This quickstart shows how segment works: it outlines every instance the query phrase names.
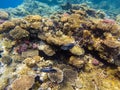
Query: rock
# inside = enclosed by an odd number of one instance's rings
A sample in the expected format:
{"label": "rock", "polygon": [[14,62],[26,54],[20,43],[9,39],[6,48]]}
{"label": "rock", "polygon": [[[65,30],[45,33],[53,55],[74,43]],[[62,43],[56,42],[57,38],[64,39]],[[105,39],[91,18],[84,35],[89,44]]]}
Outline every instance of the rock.
{"label": "rock", "polygon": [[32,86],[34,83],[34,76],[23,75],[21,76],[14,81],[11,85],[11,89],[14,90],[29,90]]}
{"label": "rock", "polygon": [[22,57],[26,58],[27,57],[39,56],[39,51],[37,50],[28,50],[24,52],[22,52]]}

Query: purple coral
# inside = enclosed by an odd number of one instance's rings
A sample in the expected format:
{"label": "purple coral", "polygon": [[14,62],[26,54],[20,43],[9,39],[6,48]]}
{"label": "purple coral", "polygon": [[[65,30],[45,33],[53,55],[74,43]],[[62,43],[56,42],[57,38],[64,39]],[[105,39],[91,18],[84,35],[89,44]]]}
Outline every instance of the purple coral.
{"label": "purple coral", "polygon": [[38,48],[38,46],[35,42],[34,44],[33,42],[32,47],[34,49]]}
{"label": "purple coral", "polygon": [[111,19],[103,19],[102,22],[108,24],[112,24],[112,25],[116,23],[115,20]]}
{"label": "purple coral", "polygon": [[20,53],[21,53],[27,50],[28,46],[27,44],[21,44],[18,49],[17,52]]}
{"label": "purple coral", "polygon": [[92,62],[92,64],[96,66],[99,65],[99,61],[95,59],[93,59]]}
{"label": "purple coral", "polygon": [[1,20],[0,18],[0,24],[4,23],[6,20]]}

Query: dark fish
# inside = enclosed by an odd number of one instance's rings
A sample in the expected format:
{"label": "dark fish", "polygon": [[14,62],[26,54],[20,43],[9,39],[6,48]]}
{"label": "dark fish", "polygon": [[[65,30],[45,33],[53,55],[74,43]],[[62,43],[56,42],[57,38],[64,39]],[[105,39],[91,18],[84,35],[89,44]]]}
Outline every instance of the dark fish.
{"label": "dark fish", "polygon": [[57,71],[57,70],[50,67],[45,67],[47,68],[43,68],[39,71],[43,72],[50,73],[56,73]]}
{"label": "dark fish", "polygon": [[61,46],[61,49],[64,50],[68,50],[74,47],[76,45],[74,43],[71,43]]}
{"label": "dark fish", "polygon": [[35,78],[35,82],[38,82],[42,84],[43,83],[41,79],[40,81],[40,76],[37,75]]}

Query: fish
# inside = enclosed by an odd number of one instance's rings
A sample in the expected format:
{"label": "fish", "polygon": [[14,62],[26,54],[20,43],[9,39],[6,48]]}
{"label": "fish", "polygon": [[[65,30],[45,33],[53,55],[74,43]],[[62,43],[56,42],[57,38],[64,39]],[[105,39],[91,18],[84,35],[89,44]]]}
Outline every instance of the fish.
{"label": "fish", "polygon": [[61,46],[61,49],[64,50],[68,50],[74,47],[76,45],[74,43],[71,43]]}
{"label": "fish", "polygon": [[56,73],[58,71],[56,69],[49,67],[45,67],[47,68],[43,68],[39,71],[43,72],[50,73]]}

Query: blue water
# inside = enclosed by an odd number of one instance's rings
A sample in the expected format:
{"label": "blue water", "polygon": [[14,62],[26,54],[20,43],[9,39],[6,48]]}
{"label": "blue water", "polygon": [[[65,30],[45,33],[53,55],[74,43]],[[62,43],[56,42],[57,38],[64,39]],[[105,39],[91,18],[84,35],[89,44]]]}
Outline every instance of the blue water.
{"label": "blue water", "polygon": [[[46,15],[55,11],[61,10],[61,6],[63,6],[60,4],[66,4],[64,3],[69,2],[71,4],[78,4],[87,3],[91,8],[104,11],[107,14],[117,16],[119,13],[120,15],[120,0],[0,0],[0,9],[4,9],[10,14],[14,16],[20,17],[25,16],[29,14],[35,14]],[[15,8],[20,5],[21,5],[21,7]],[[10,7],[12,7],[12,9],[7,9]],[[47,9],[50,7],[50,10]],[[23,12],[23,11],[27,11],[28,12]],[[48,6],[45,5],[47,4]],[[56,7],[57,5],[57,9]]]}
{"label": "blue water", "polygon": [[0,0],[0,8],[5,8],[14,7],[12,8],[16,7],[24,1],[25,0]]}

